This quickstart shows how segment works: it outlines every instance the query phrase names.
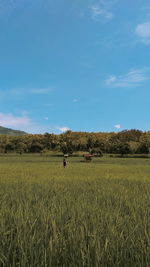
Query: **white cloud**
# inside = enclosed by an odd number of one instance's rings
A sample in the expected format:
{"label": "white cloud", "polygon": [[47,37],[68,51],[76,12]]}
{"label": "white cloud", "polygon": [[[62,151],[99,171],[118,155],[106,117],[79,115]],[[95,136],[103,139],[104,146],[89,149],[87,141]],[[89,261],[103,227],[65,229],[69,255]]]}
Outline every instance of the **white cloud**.
{"label": "white cloud", "polygon": [[71,129],[67,127],[58,127],[58,130],[62,132],[66,132],[67,131]]}
{"label": "white cloud", "polygon": [[105,81],[105,85],[108,87],[135,87],[141,85],[146,79],[147,81],[147,77],[144,70],[136,69],[134,70],[130,70],[127,74],[123,75],[114,76],[114,75],[109,76]]}
{"label": "white cloud", "polygon": [[2,126],[8,128],[12,128],[12,129],[24,131],[28,133],[40,133],[51,132],[55,132],[56,128],[51,126],[43,125],[41,125],[32,121],[27,115],[17,116],[16,116],[11,113],[0,113],[0,126]]}
{"label": "white cloud", "polygon": [[[33,121],[32,118],[31,120],[27,114],[27,113],[23,115],[19,116],[16,116],[11,113],[0,113],[0,126],[17,130],[25,131],[27,133],[38,134],[42,134],[46,132],[51,132],[55,133],[62,132],[62,133],[67,131],[71,129],[70,128],[63,126],[65,127],[59,127],[52,125],[43,125]],[[48,120],[48,116],[43,119]]]}
{"label": "white cloud", "polygon": [[110,12],[109,12],[103,8],[102,8],[98,6],[92,6],[91,9],[93,19],[97,20],[97,18],[98,20],[100,16],[104,17],[106,20],[110,20],[115,16]]}
{"label": "white cloud", "polygon": [[113,1],[107,0],[108,1],[102,0],[98,0],[96,4],[93,4],[90,8],[92,16],[93,19],[98,20],[100,18],[106,19],[104,20],[107,21],[111,21],[109,20],[113,19],[114,15],[111,11],[112,6],[114,5],[116,1],[114,0]]}
{"label": "white cloud", "polygon": [[91,10],[93,14],[93,16],[98,16],[104,14],[104,10],[101,8],[97,6],[93,6],[92,5]]}
{"label": "white cloud", "polygon": [[14,114],[8,113],[9,114],[0,113],[0,125],[4,127],[17,127],[21,128],[20,127],[29,125],[31,122],[29,118],[25,116],[19,117],[12,115]]}
{"label": "white cloud", "polygon": [[121,127],[121,125],[119,124],[117,124],[115,125],[114,126],[115,129],[120,129]]}
{"label": "white cloud", "polygon": [[45,117],[44,120],[49,120],[49,118],[47,117]]}
{"label": "white cloud", "polygon": [[135,33],[140,37],[140,41],[146,44],[150,44],[150,21],[148,22],[146,22],[142,24],[138,24],[135,30]]}

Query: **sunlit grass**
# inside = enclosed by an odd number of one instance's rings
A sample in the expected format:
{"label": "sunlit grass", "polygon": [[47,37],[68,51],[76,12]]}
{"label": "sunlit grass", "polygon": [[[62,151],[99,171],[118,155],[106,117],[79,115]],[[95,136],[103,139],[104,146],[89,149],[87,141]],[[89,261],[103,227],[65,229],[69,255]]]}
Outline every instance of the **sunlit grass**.
{"label": "sunlit grass", "polygon": [[113,159],[109,158],[97,159],[92,163],[82,163],[80,158],[71,159],[67,168],[62,168],[62,158],[50,158],[41,156],[23,157],[8,157],[0,158],[0,261],[0,266],[40,266],[57,266],[127,266],[149,266],[150,258],[150,234],[149,230],[150,220],[150,168],[149,159]]}

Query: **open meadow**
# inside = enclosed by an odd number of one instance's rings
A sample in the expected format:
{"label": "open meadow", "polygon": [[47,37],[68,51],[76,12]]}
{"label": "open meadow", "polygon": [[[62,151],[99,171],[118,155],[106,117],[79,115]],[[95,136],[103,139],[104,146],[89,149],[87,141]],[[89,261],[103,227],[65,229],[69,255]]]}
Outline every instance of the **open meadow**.
{"label": "open meadow", "polygon": [[64,267],[96,267],[103,266],[118,267],[116,266],[124,267],[133,266],[146,267],[150,267],[150,159],[138,159],[112,158],[108,157],[96,158],[90,163],[84,163],[80,157],[70,158],[67,168],[62,168],[62,157],[55,157],[35,155],[25,155],[17,156],[6,155],[0,157],[0,266],[15,267],[44,267],[49,266],[55,267],[59,266]]}

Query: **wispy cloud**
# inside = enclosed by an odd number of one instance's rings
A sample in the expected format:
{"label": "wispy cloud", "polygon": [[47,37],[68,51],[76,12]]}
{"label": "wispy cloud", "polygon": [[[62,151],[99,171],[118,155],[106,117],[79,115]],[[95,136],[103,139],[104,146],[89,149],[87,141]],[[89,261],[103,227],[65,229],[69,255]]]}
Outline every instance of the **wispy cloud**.
{"label": "wispy cloud", "polygon": [[123,75],[117,75],[119,76],[112,75],[108,77],[105,81],[105,85],[108,87],[135,87],[141,85],[142,83],[143,82],[148,79],[146,75],[144,70],[136,69],[134,70],[130,70],[127,74]]}
{"label": "wispy cloud", "polygon": [[92,18],[96,20],[97,20],[101,17],[105,18],[108,22],[110,20],[114,17],[113,13],[109,12],[105,9],[102,8],[98,6],[92,6],[91,8]]}
{"label": "wispy cloud", "polygon": [[150,21],[140,24],[139,23],[136,27],[135,32],[138,36],[139,37],[141,42],[145,44],[150,44]]}
{"label": "wispy cloud", "polygon": [[15,128],[19,127],[18,128],[26,126],[30,124],[31,122],[31,120],[26,116],[20,116],[22,117],[15,116],[11,113],[6,114],[2,113],[0,113],[0,125],[4,127],[17,127]]}
{"label": "wispy cloud", "polygon": [[116,0],[111,1],[109,0],[105,1],[107,0],[98,0],[100,1],[96,1],[96,3],[90,6],[91,14],[92,14],[92,18],[95,20],[99,20],[101,18],[105,19],[105,21],[109,21],[113,19],[114,17],[114,15],[111,9],[112,9],[112,7],[116,2]]}
{"label": "wispy cloud", "polygon": [[[27,112],[19,116],[17,116],[12,113],[0,113],[0,126],[1,126],[17,130],[26,131],[24,132],[35,134],[49,132],[58,133],[58,131],[60,132],[64,132],[70,129],[67,127],[59,127],[52,125],[46,125],[38,123],[34,121],[28,116]],[[48,120],[48,117],[45,117],[44,120]]]}
{"label": "wispy cloud", "polygon": [[[13,88],[15,89],[10,89],[9,92],[11,95],[18,96],[23,96],[31,94],[32,95],[43,95],[48,94],[53,91],[53,88]],[[8,95],[8,90],[7,93]]]}
{"label": "wispy cloud", "polygon": [[68,132],[66,131],[70,130],[70,128],[63,126],[65,127],[58,127],[57,129],[61,132]]}
{"label": "wispy cloud", "polygon": [[121,130],[121,125],[120,124],[116,124],[115,126],[114,124],[114,128],[119,130],[120,128]]}

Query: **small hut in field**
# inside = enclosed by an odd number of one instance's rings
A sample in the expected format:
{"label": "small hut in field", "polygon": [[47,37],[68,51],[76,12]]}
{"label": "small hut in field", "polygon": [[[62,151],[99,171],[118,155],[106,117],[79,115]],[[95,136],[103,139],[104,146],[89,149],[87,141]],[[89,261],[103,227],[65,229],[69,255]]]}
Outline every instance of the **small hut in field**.
{"label": "small hut in field", "polygon": [[90,154],[85,154],[83,155],[85,162],[91,162],[92,158],[92,155]]}

